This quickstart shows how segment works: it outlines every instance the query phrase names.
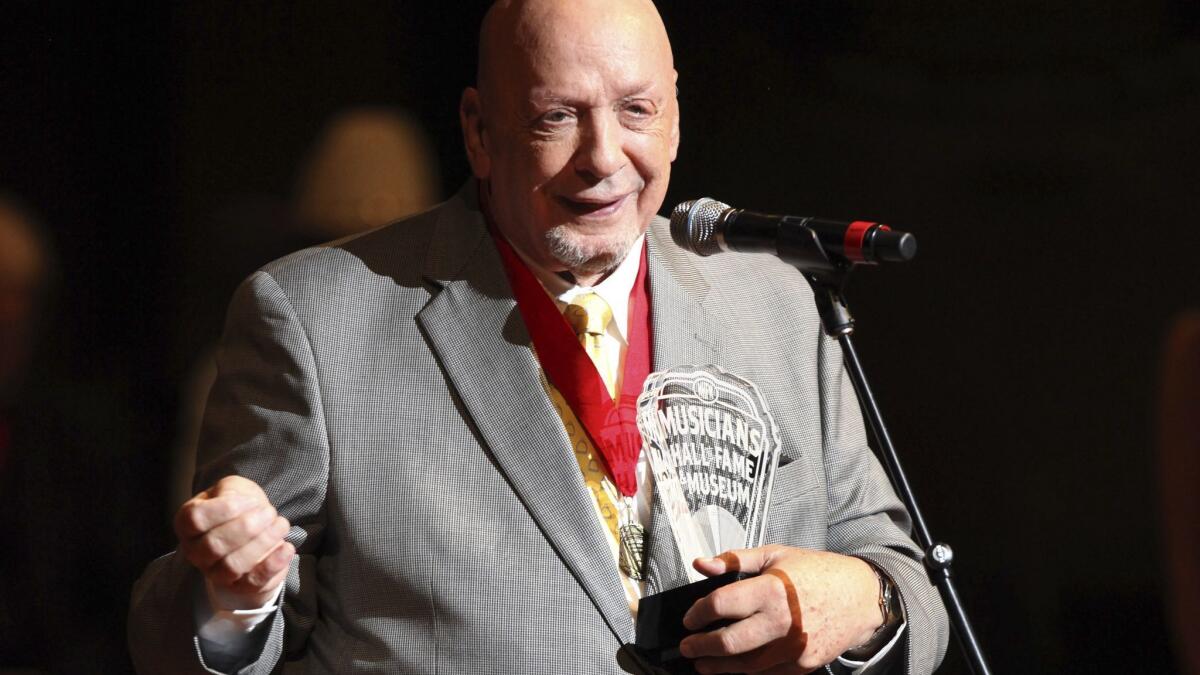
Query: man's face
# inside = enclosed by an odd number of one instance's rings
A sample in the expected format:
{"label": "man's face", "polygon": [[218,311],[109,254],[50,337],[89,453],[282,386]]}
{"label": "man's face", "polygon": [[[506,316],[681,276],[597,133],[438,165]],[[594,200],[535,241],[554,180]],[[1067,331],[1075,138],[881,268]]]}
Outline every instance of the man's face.
{"label": "man's face", "polygon": [[[479,151],[471,153],[472,167],[487,189],[490,209],[497,226],[524,253],[551,270],[569,270],[583,276],[601,275],[619,263],[662,205],[679,139],[675,78],[669,46],[656,15],[649,19],[606,10],[599,16],[584,16],[589,10],[567,5],[514,29],[515,39],[492,50],[501,62],[488,64],[494,75],[480,85]],[[464,97],[464,127],[472,123],[467,108],[472,89]],[[471,152],[471,130],[465,130]]]}

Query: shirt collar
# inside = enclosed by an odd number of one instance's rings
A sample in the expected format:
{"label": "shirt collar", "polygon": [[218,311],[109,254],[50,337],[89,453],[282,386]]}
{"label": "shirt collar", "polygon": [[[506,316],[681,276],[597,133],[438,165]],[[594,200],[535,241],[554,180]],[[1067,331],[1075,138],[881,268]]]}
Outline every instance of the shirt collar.
{"label": "shirt collar", "polygon": [[614,319],[610,325],[610,330],[615,330],[616,336],[623,342],[627,342],[629,301],[640,265],[641,253],[645,237],[644,233],[634,244],[616,269],[595,286],[591,287],[582,286],[568,281],[557,274],[537,264],[514,246],[514,250],[552,298],[561,310],[577,296],[589,292],[594,292],[606,301],[612,310]]}

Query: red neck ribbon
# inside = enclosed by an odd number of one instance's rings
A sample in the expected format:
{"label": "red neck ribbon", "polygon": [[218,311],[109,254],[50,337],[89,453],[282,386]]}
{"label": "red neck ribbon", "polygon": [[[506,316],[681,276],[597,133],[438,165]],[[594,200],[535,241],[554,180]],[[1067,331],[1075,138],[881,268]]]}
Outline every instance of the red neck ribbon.
{"label": "red neck ribbon", "polygon": [[595,366],[554,302],[510,245],[491,223],[489,217],[489,228],[501,257],[520,312],[530,334],[538,359],[550,382],[561,394],[583,426],[606,465],[610,476],[623,496],[634,496],[637,491],[636,466],[642,443],[636,424],[636,401],[650,372],[651,339],[650,334],[649,295],[646,286],[647,259],[645,245],[641,250],[639,270],[631,293],[629,307],[628,340],[621,391],[614,402]]}

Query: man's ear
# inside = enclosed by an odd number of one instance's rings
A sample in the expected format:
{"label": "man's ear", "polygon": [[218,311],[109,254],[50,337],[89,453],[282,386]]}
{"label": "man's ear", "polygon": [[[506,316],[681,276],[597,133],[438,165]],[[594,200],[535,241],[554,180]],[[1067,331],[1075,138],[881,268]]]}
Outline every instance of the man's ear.
{"label": "man's ear", "polygon": [[468,159],[475,177],[482,181],[488,179],[490,174],[490,156],[488,152],[479,91],[472,87],[467,87],[463,92],[460,102],[459,114],[464,143]]}

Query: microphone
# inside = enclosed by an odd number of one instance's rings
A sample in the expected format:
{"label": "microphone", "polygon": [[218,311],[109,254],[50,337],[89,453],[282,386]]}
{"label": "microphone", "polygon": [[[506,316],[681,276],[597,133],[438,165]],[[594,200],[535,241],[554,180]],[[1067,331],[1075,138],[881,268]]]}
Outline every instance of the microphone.
{"label": "microphone", "polygon": [[856,264],[875,264],[881,262],[907,262],[916,255],[917,241],[913,234],[893,230],[885,224],[861,221],[846,222],[808,217],[764,214],[735,208],[710,198],[703,198],[679,203],[670,216],[672,238],[680,246],[704,257],[724,251],[769,252],[801,268],[833,270]]}

